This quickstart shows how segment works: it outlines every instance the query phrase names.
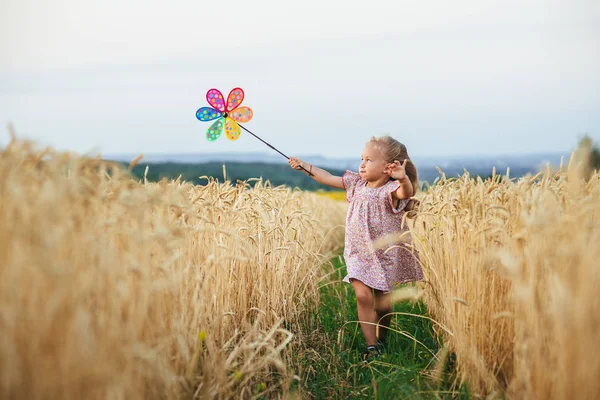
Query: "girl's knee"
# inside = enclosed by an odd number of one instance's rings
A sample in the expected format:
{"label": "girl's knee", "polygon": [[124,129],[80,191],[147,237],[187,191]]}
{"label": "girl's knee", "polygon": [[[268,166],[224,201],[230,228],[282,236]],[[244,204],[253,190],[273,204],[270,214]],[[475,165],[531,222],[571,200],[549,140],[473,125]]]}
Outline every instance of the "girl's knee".
{"label": "girl's knee", "polygon": [[373,296],[372,289],[367,286],[363,283],[357,280],[352,280],[352,285],[354,289],[356,296],[357,304],[365,306],[373,306]]}
{"label": "girl's knee", "polygon": [[391,313],[392,311],[392,310],[391,306],[387,305],[376,305],[375,310],[379,316],[383,317],[383,316]]}
{"label": "girl's knee", "polygon": [[357,301],[360,305],[367,306],[372,306],[373,304],[373,300],[372,293],[368,290],[357,290],[356,293],[356,297]]}
{"label": "girl's knee", "polygon": [[388,314],[392,312],[391,301],[390,295],[387,293],[378,293],[375,298],[375,308],[376,312],[380,315],[383,315]]}

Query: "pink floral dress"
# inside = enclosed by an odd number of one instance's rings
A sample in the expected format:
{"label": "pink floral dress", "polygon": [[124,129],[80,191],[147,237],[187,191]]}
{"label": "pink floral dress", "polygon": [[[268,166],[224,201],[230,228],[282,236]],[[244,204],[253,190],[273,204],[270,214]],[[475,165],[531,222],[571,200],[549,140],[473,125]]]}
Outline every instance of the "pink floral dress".
{"label": "pink floral dress", "polygon": [[408,226],[402,224],[403,211],[410,199],[400,200],[397,208],[393,207],[392,193],[400,187],[400,183],[394,180],[389,181],[379,188],[369,188],[366,181],[361,178],[359,174],[347,170],[342,178],[349,207],[346,220],[346,228],[344,257],[348,273],[343,282],[349,282],[355,279],[374,289],[389,292],[395,286],[406,282],[423,280],[423,273],[418,254],[412,249],[401,242],[410,242],[410,236],[406,241],[403,237],[400,242],[386,244],[380,248],[375,248],[373,242],[390,234],[401,234],[408,231]]}

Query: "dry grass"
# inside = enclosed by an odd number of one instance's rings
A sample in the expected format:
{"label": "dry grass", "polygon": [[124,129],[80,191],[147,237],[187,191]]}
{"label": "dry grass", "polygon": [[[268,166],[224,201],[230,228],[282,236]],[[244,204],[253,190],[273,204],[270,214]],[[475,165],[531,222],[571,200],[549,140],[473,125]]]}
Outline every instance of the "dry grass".
{"label": "dry grass", "polygon": [[467,172],[458,180],[444,178],[421,197],[422,205],[414,230],[427,275],[426,302],[434,317],[451,330],[451,334],[440,331],[449,349],[456,354],[459,378],[469,383],[472,393],[495,396],[504,393],[513,398],[560,399],[568,398],[589,399],[600,398],[600,355],[596,347],[600,331],[600,300],[597,294],[600,281],[600,176],[587,168],[586,152],[578,150],[567,167],[554,172],[548,169],[542,173],[515,181],[497,176],[487,180],[472,179]]}
{"label": "dry grass", "polygon": [[285,360],[292,334],[285,327],[292,326],[313,310],[318,297],[317,282],[320,264],[342,244],[345,204],[304,192],[272,187],[264,183],[219,184],[213,181],[202,187],[176,181],[156,183],[135,182],[126,172],[106,162],[48,150],[39,152],[26,142],[13,140],[0,154],[0,398],[122,399],[248,397],[258,393],[271,397],[284,393],[294,378]]}

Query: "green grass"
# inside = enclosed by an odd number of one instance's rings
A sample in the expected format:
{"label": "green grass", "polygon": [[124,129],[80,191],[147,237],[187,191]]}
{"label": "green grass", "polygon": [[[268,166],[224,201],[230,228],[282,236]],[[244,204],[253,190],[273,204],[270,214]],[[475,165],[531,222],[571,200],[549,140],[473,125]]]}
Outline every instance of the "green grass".
{"label": "green grass", "polygon": [[300,353],[295,363],[299,369],[301,391],[316,399],[376,398],[381,399],[417,399],[442,398],[469,399],[467,389],[451,390],[454,377],[451,362],[445,364],[441,380],[436,383],[431,377],[436,364],[435,358],[441,346],[434,334],[431,321],[421,317],[426,315],[426,308],[422,302],[393,304],[394,315],[391,326],[393,330],[389,333],[387,350],[381,359],[365,364],[360,362],[360,354],[366,345],[358,321],[355,296],[351,285],[341,282],[346,270],[341,256],[333,260],[331,265],[326,265],[328,276],[321,282],[319,311],[303,328],[303,345],[307,350]]}

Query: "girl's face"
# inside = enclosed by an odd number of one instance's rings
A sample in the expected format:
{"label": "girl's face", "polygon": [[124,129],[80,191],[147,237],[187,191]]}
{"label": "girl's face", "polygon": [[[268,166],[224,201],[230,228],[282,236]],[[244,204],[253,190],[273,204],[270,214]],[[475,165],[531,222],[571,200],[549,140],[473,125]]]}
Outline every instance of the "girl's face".
{"label": "girl's face", "polygon": [[367,181],[376,181],[387,175],[387,166],[388,164],[385,160],[383,154],[379,149],[379,148],[371,143],[367,143],[362,153],[361,162],[359,169],[359,173],[362,178]]}

